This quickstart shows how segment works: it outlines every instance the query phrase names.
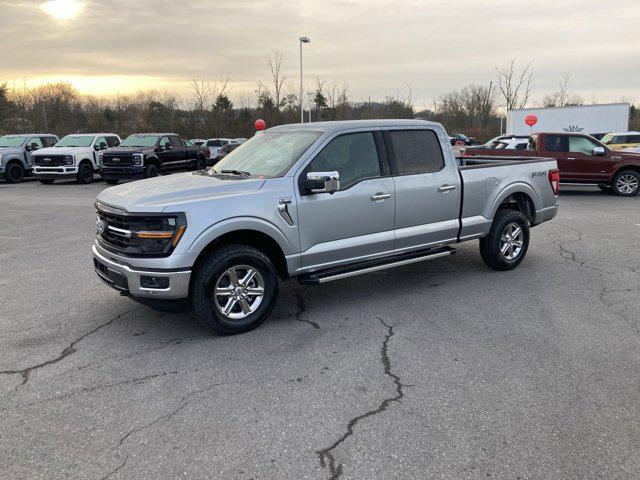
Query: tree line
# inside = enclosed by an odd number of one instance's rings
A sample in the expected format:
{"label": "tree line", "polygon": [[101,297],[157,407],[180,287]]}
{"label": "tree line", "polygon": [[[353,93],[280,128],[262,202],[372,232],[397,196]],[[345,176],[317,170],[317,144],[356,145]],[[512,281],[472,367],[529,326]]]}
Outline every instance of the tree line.
{"label": "tree line", "polygon": [[[265,57],[269,80],[258,83],[255,90],[239,92],[232,103],[228,77],[213,81],[197,78],[190,81],[190,94],[182,97],[170,91],[148,90],[129,95],[106,97],[83,95],[69,83],[50,83],[35,87],[10,88],[7,84],[0,84],[0,133],[49,132],[61,135],[83,132],[115,132],[123,136],[138,132],[176,132],[185,138],[248,137],[254,134],[253,122],[262,117],[269,126],[300,122],[299,96],[294,82],[284,74],[285,59],[282,52],[276,51]],[[316,78],[313,87],[302,100],[305,105],[305,122],[310,112],[313,121],[388,118],[424,118],[442,123],[450,133],[460,132],[484,140],[500,133],[501,118],[506,110],[523,107],[532,102],[533,72],[531,65],[519,67],[512,61],[505,66],[496,68],[496,78],[487,84],[471,84],[436,97],[430,105],[417,108],[410,84],[403,93],[388,96],[382,100],[356,100],[352,98],[350,85]],[[583,99],[570,91],[572,77],[567,73],[559,82],[557,92],[547,96],[538,105],[543,106],[581,105]],[[640,111],[632,105],[630,128],[640,129]]]}

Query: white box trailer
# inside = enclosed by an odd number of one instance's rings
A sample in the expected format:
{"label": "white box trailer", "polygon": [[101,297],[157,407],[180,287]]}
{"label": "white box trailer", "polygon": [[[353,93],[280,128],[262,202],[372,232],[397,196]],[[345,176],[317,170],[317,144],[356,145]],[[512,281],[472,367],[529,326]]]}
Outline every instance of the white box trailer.
{"label": "white box trailer", "polygon": [[[506,133],[513,135],[527,135],[538,132],[573,132],[591,134],[602,134],[612,132],[627,132],[629,125],[630,104],[626,103],[606,104],[557,107],[529,108],[507,111]],[[525,123],[526,116],[532,114],[537,117],[537,123],[531,127]]]}

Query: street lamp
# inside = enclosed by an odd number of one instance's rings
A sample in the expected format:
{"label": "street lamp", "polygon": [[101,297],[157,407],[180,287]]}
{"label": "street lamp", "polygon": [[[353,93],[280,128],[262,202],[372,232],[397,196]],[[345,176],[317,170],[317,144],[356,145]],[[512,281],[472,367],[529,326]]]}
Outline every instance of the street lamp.
{"label": "street lamp", "polygon": [[300,94],[299,98],[300,108],[300,113],[301,123],[304,123],[303,94],[303,64],[302,47],[303,43],[310,43],[310,38],[304,36],[299,38],[300,52]]}

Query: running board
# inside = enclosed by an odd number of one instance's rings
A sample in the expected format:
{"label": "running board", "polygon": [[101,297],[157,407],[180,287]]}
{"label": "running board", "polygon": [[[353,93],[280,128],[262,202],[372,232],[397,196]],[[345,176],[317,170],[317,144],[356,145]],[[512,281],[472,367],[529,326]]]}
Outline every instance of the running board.
{"label": "running board", "polygon": [[300,284],[307,285],[318,284],[382,270],[453,255],[457,252],[452,247],[443,247],[438,249],[426,250],[388,257],[383,258],[346,266],[311,273],[299,276],[298,280]]}

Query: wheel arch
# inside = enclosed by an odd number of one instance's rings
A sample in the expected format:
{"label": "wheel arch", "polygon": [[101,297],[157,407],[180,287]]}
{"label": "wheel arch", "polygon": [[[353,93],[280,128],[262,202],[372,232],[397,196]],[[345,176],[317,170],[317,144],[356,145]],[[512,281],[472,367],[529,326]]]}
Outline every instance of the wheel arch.
{"label": "wheel arch", "polygon": [[493,205],[490,218],[494,218],[499,209],[508,208],[521,212],[528,219],[530,224],[534,224],[537,209],[536,204],[538,197],[536,193],[531,186],[523,183],[518,183],[509,186],[498,195]]}
{"label": "wheel arch", "polygon": [[610,183],[612,184],[614,179],[616,176],[624,171],[629,170],[634,171],[639,174],[640,174],[640,165],[631,164],[629,165],[623,165],[617,166],[617,167],[613,172],[610,179]]}

